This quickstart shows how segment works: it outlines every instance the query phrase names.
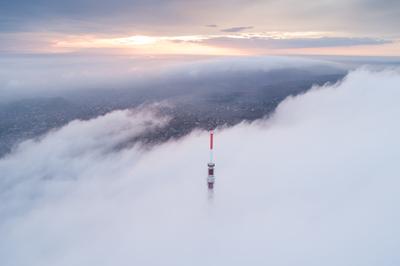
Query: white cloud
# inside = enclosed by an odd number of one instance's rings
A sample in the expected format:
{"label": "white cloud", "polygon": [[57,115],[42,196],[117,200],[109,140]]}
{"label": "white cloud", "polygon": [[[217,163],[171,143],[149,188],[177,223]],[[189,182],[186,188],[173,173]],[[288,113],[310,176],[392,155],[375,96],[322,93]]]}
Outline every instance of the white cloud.
{"label": "white cloud", "polygon": [[74,122],[59,130],[51,133],[38,142],[26,142],[14,153],[0,160],[1,183],[0,190],[0,259],[4,265],[267,265],[398,265],[400,257],[397,251],[400,241],[398,201],[400,186],[398,160],[400,153],[399,126],[397,121],[400,114],[399,97],[400,74],[394,71],[373,72],[359,70],[349,74],[344,82],[332,87],[316,88],[305,94],[285,100],[270,119],[217,130],[215,155],[217,180],[214,197],[209,200],[206,189],[207,133],[196,132],[181,140],[160,145],[149,151],[143,151],[136,146],[121,150],[109,149],[127,138],[145,131],[148,120],[160,125],[153,116],[131,116],[126,112],[119,112],[87,122]]}

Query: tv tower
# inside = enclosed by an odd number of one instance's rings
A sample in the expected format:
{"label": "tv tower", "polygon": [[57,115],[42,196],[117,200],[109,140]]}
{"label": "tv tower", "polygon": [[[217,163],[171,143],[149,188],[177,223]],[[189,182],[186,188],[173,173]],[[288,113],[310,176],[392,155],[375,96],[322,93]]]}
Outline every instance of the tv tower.
{"label": "tv tower", "polygon": [[210,130],[210,160],[208,164],[208,178],[207,176],[208,189],[211,190],[213,189],[215,180],[214,174],[214,170],[215,164],[213,161],[213,137],[214,133],[213,130]]}

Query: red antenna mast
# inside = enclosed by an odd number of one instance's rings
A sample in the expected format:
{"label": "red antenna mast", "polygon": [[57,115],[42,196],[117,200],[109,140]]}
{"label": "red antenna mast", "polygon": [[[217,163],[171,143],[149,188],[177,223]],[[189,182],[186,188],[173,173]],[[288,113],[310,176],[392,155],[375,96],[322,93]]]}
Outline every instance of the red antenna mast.
{"label": "red antenna mast", "polygon": [[213,148],[213,135],[214,133],[212,129],[210,132],[210,150],[214,149]]}

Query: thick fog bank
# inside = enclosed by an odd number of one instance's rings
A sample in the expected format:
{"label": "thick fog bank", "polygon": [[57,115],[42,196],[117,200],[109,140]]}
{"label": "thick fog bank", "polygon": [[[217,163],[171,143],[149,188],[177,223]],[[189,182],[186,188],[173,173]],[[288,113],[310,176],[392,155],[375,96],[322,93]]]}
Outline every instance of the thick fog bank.
{"label": "thick fog bank", "polygon": [[305,94],[289,98],[280,104],[272,118],[223,129],[217,129],[215,137],[216,187],[213,195],[209,195],[206,188],[207,132],[196,131],[179,141],[165,143],[145,151],[139,146],[116,148],[127,140],[163,124],[169,119],[154,115],[150,110],[114,112],[87,122],[76,121],[37,140],[24,142],[16,151],[0,160],[0,264],[5,266],[92,265],[317,265],[399,265],[400,224],[400,172],[399,159],[400,73],[393,71],[372,72],[365,70],[358,70],[350,73],[340,84],[310,90]]}

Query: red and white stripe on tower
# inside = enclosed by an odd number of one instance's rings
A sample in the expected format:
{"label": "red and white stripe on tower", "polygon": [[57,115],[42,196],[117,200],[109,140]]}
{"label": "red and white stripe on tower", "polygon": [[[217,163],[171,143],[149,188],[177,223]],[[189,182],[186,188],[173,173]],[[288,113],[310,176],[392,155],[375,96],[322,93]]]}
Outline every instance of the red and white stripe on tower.
{"label": "red and white stripe on tower", "polygon": [[214,133],[212,129],[210,132],[210,150],[214,149],[213,148],[213,137]]}

